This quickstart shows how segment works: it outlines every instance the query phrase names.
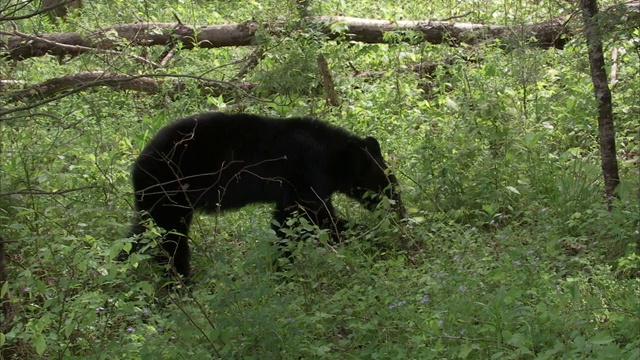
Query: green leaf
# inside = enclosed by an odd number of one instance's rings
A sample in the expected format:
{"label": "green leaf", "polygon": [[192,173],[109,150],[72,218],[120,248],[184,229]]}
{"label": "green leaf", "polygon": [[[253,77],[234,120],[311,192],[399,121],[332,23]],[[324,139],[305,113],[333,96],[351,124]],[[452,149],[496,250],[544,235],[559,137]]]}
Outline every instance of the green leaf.
{"label": "green leaf", "polygon": [[423,216],[419,216],[415,217],[412,217],[408,219],[409,221],[413,223],[418,224],[422,223],[426,221],[426,218]]}
{"label": "green leaf", "polygon": [[67,322],[64,327],[64,331],[65,337],[69,338],[75,327],[75,324],[72,322]]}
{"label": "green leaf", "polygon": [[581,294],[579,289],[577,285],[573,283],[571,283],[567,285],[569,292],[571,295],[572,301],[577,301],[581,299]]}
{"label": "green leaf", "polygon": [[217,341],[221,333],[220,329],[216,328],[209,332],[209,338],[208,340],[212,342]]}
{"label": "green leaf", "polygon": [[330,29],[332,33],[345,33],[348,29],[348,25],[347,23],[343,21],[338,21],[340,22],[336,22],[330,25]]}
{"label": "green leaf", "polygon": [[498,72],[495,66],[491,65],[488,65],[484,67],[484,72],[486,76],[490,77],[494,76],[499,73]]}
{"label": "green leaf", "polygon": [[444,104],[445,106],[454,111],[459,111],[459,106],[453,99],[449,98],[447,98]]}
{"label": "green leaf", "polygon": [[477,349],[477,345],[471,344],[465,344],[463,345],[462,345],[458,355],[459,358],[466,359],[473,350]]}
{"label": "green leaf", "polygon": [[8,282],[5,281],[2,286],[0,290],[0,298],[4,298],[8,290]]}
{"label": "green leaf", "polygon": [[515,187],[511,186],[507,186],[506,189],[509,190],[509,191],[517,194],[520,195],[520,193]]}
{"label": "green leaf", "polygon": [[46,342],[44,337],[42,334],[38,334],[34,339],[34,346],[38,355],[42,356],[46,348]]}
{"label": "green leaf", "polygon": [[614,341],[615,339],[610,335],[607,333],[601,332],[599,333],[598,333],[594,336],[590,338],[587,342],[588,343],[596,345],[603,345],[608,344]]}

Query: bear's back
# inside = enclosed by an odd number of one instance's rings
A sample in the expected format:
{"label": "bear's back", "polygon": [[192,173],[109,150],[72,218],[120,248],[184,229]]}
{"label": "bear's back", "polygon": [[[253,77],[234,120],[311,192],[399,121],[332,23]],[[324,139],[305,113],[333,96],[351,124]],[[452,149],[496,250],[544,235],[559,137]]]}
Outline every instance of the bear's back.
{"label": "bear's back", "polygon": [[210,153],[212,148],[233,151],[241,153],[245,151],[257,153],[264,152],[281,151],[290,145],[301,142],[318,143],[328,147],[341,146],[351,139],[359,140],[360,138],[342,129],[316,119],[304,117],[290,118],[272,118],[240,113],[232,114],[212,112],[190,116],[176,121],[166,126],[153,138],[148,147],[150,151],[167,153],[173,150],[176,145],[189,144],[193,151],[202,154]]}

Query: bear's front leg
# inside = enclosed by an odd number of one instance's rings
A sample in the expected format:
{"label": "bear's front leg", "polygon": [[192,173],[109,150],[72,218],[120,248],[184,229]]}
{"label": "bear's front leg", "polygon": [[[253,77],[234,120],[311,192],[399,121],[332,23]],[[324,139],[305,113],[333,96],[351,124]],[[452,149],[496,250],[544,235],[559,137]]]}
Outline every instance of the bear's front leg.
{"label": "bear's front leg", "polygon": [[344,231],[348,229],[347,221],[338,217],[335,215],[333,206],[329,198],[321,203],[317,204],[315,211],[307,210],[306,214],[311,222],[317,225],[319,228],[327,230],[331,236],[332,244],[336,244],[342,242],[341,236]]}
{"label": "bear's front leg", "polygon": [[[188,283],[191,275],[190,262],[190,251],[188,241],[188,233],[193,214],[192,210],[186,209],[178,211],[176,207],[162,208],[164,207],[157,207],[148,213],[155,222],[157,226],[165,230],[162,241],[162,249],[173,265],[177,273],[183,277],[183,281]],[[160,263],[166,263],[167,258],[162,255],[157,258]]]}

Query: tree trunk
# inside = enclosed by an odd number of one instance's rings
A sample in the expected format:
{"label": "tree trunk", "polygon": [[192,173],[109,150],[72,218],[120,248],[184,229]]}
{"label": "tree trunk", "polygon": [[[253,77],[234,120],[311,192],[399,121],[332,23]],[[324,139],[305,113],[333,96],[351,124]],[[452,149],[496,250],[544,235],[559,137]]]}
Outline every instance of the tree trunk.
{"label": "tree trunk", "polygon": [[327,104],[331,106],[339,106],[340,103],[338,97],[331,74],[328,64],[325,57],[321,54],[318,54],[317,59],[318,64],[321,77],[326,94],[327,98]]}
{"label": "tree trunk", "polygon": [[615,191],[620,182],[616,153],[614,120],[613,117],[611,93],[608,84],[600,32],[595,17],[598,12],[596,0],[581,0],[581,8],[583,16],[585,37],[587,41],[591,74],[595,96],[598,102],[598,119],[599,141],[601,156],[601,166],[604,178],[605,188],[605,193],[609,210],[611,210],[612,204],[612,199],[616,196]]}
{"label": "tree trunk", "polygon": [[[10,331],[12,327],[13,320],[15,315],[15,310],[13,304],[12,304],[10,295],[7,290],[0,298],[1,308],[3,318],[0,324],[0,332],[6,333]],[[6,265],[5,240],[0,236],[0,288],[3,288],[8,279]],[[1,352],[0,357],[2,357]]]}

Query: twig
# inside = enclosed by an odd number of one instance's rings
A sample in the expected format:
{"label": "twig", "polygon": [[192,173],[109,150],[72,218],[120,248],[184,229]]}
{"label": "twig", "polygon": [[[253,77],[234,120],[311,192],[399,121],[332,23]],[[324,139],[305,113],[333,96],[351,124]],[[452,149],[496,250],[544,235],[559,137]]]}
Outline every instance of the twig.
{"label": "twig", "polygon": [[467,12],[459,15],[455,15],[447,18],[437,20],[435,21],[443,22],[450,21],[450,20],[462,18],[467,16],[471,14],[472,12],[473,11],[469,11]]}
{"label": "twig", "polygon": [[21,195],[62,195],[71,192],[86,190],[88,189],[103,188],[103,186],[97,185],[88,185],[82,187],[76,188],[59,190],[55,191],[46,191],[38,189],[25,189],[0,193],[0,196]]}
{"label": "twig", "polygon": [[257,66],[259,62],[265,55],[265,51],[263,47],[256,47],[245,59],[246,62],[239,71],[233,78],[235,80],[240,80],[253,69]]}

